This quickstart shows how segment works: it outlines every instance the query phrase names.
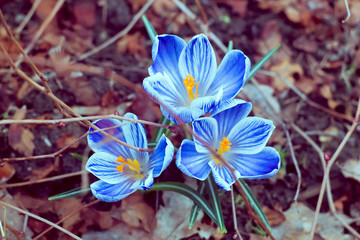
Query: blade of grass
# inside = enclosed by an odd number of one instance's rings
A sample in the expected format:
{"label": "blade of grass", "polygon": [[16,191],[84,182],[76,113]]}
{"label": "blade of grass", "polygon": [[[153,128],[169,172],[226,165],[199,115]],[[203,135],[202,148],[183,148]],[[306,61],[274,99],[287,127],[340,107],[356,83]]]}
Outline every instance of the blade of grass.
{"label": "blade of grass", "polygon": [[268,53],[259,61],[251,68],[249,75],[245,83],[246,84],[254,75],[268,60],[280,47],[281,45],[279,44],[272,50]]}
{"label": "blade of grass", "polygon": [[75,189],[70,190],[53,196],[48,198],[48,200],[57,200],[67,198],[74,197],[86,192],[90,191],[90,188],[84,189],[79,188],[75,188]]}
{"label": "blade of grass", "polygon": [[271,227],[266,216],[256,198],[253,193],[251,189],[243,179],[238,179],[238,181],[244,191],[247,198],[251,206],[260,219],[265,225],[269,230],[271,233]]}
{"label": "blade of grass", "polygon": [[155,30],[152,25],[148,19],[144,14],[142,17],[142,19],[143,21],[146,29],[150,38],[153,43],[154,41],[154,40],[157,35],[156,31]]}
{"label": "blade of grass", "polygon": [[[196,220],[200,209],[198,205],[196,204],[194,204],[191,210],[189,222],[189,224],[188,228],[191,229],[193,226]],[[204,191],[205,187],[205,183],[203,182],[202,182],[198,190],[198,192],[202,195]]]}
{"label": "blade of grass", "polygon": [[218,193],[218,189],[213,177],[211,173],[205,181],[205,183],[206,189],[210,199],[215,215],[219,223],[219,227],[222,233],[226,233],[227,231],[224,222],[223,214],[221,204]]}

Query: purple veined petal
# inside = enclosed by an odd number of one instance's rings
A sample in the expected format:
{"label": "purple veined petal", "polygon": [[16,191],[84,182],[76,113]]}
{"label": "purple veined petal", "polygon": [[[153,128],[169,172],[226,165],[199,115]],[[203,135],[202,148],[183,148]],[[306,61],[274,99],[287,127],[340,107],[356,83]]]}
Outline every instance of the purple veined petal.
{"label": "purple veined petal", "polygon": [[211,169],[208,163],[210,159],[210,154],[198,153],[195,148],[194,142],[187,139],[184,139],[177,153],[176,158],[176,164],[179,169],[184,173],[189,176],[204,181],[210,173]]}
{"label": "purple veined petal", "polygon": [[127,181],[116,184],[110,184],[105,182],[101,180],[99,180],[90,185],[91,190],[94,196],[98,199],[105,202],[115,202],[120,200],[126,197],[137,190],[137,189],[133,187],[134,183],[135,182]]}
{"label": "purple veined petal", "polygon": [[137,185],[137,189],[142,190],[149,190],[153,185],[154,181],[153,170],[149,170],[151,171],[148,171],[146,176],[142,179],[137,181],[135,184]]}
{"label": "purple veined petal", "polygon": [[242,88],[248,76],[250,71],[251,65],[249,58],[245,55],[239,50],[231,50],[226,54],[219,67],[216,74],[215,79],[209,89],[208,92],[209,95],[216,93],[217,89],[222,85],[224,93],[223,99],[226,100],[234,98]]}
{"label": "purple veined petal", "polygon": [[222,88],[220,88],[217,94],[213,96],[211,96],[199,97],[192,101],[190,105],[191,108],[195,108],[202,109],[205,113],[209,113],[213,111],[221,102],[222,96]]}
{"label": "purple veined petal", "polygon": [[216,119],[218,123],[219,138],[226,137],[228,136],[232,128],[239,122],[246,117],[247,117],[251,110],[252,106],[252,104],[239,99],[231,99],[233,100],[229,100],[222,102],[220,106],[213,111],[212,117]]}
{"label": "purple veined petal", "polygon": [[[87,137],[88,143],[90,148],[95,152],[99,151],[104,152],[110,153],[114,155],[119,156],[127,157],[131,156],[129,149],[116,142],[109,137],[106,136],[99,132],[90,133]],[[126,142],[125,136],[122,127],[124,125],[121,121],[114,119],[101,119],[93,122],[93,124],[102,129],[118,126],[120,126],[116,128],[112,128],[104,131],[114,137],[124,142]],[[94,131],[94,129],[90,126],[89,132]]]}
{"label": "purple veined petal", "polygon": [[217,65],[215,53],[208,39],[203,34],[199,34],[192,38],[188,44],[184,48],[180,55],[179,62],[179,67],[182,78],[181,80],[185,78],[190,74],[195,80],[195,83],[199,81],[198,94],[201,97],[206,96],[207,91],[210,86],[214,80],[216,73],[217,69]]}
{"label": "purple veined petal", "polygon": [[119,183],[128,179],[128,177],[125,173],[121,173],[121,172],[117,170],[117,165],[118,167],[119,163],[116,163],[117,158],[118,157],[109,153],[101,152],[95,152],[89,159],[86,165],[86,170],[90,172],[100,179],[110,184],[114,184]]}
{"label": "purple veined petal", "polygon": [[228,154],[227,159],[228,163],[237,170],[238,174],[236,174],[238,178],[257,179],[261,179],[270,177],[276,174],[280,168],[280,163],[281,163],[279,154],[274,148],[270,147],[266,147],[258,153],[254,154]]}
{"label": "purple veined petal", "polygon": [[[168,76],[169,75],[163,74],[158,73],[144,79],[143,84],[144,89],[156,103],[161,100],[161,102],[171,106],[176,107],[186,106],[188,103],[187,99],[187,95],[185,91],[182,93],[174,84]],[[184,88],[184,86],[181,87]]]}
{"label": "purple veined petal", "polygon": [[230,151],[233,153],[250,154],[254,154],[260,152],[264,148],[270,137],[275,127],[272,121],[256,117],[247,117],[234,126],[228,135],[228,139],[232,145]]}
{"label": "purple veined petal", "polygon": [[149,69],[149,74],[153,75],[157,73],[162,73],[162,74],[166,73],[175,86],[176,90],[182,94],[186,94],[186,92],[182,82],[183,79],[179,71],[178,63],[180,55],[182,51],[186,46],[186,42],[182,39],[176,36],[172,35],[160,35],[155,38],[153,45],[152,51],[153,65]]}
{"label": "purple veined petal", "polygon": [[[206,118],[202,118],[195,120],[192,124],[192,126],[193,132],[205,142],[212,148],[217,148],[215,147],[220,144],[217,143],[220,142],[218,138],[218,125],[215,119],[210,117],[204,117]],[[197,138],[193,137],[195,146],[197,152],[202,153],[209,153],[209,151]]]}
{"label": "purple veined petal", "polygon": [[[140,148],[144,148],[146,149],[148,148],[148,144],[145,130],[142,124],[140,123],[136,123],[124,120],[123,123],[126,124],[122,127],[125,137],[126,141],[129,145]],[[131,160],[136,159],[141,165],[145,164],[148,159],[149,155],[148,152],[142,152],[131,149],[129,151],[131,152],[132,156]],[[129,113],[125,113],[124,117],[133,119],[138,120],[138,118],[135,114]]]}
{"label": "purple veined petal", "polygon": [[149,161],[149,169],[153,169],[153,171],[154,177],[158,177],[168,166],[172,160],[172,159],[174,155],[174,147],[170,140],[163,134],[160,139],[154,151],[150,156]]}
{"label": "purple veined petal", "polygon": [[225,166],[220,164],[215,164],[215,162],[210,160],[209,165],[211,168],[214,179],[217,185],[222,189],[226,191],[227,191],[231,190],[230,186],[235,182],[234,178],[233,178],[231,173],[229,169]]}

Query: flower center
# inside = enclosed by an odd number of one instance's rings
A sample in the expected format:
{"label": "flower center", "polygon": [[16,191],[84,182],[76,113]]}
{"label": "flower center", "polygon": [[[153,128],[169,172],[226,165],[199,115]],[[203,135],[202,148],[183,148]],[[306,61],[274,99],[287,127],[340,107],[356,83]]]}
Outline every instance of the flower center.
{"label": "flower center", "polygon": [[129,170],[132,170],[128,173],[132,173],[134,177],[138,180],[144,177],[143,172],[141,169],[141,165],[140,164],[136,159],[132,160],[128,158],[126,160],[121,156],[119,156],[116,162],[122,164],[117,166],[116,165],[117,170],[123,173],[124,169],[124,166],[127,166]]}
{"label": "flower center", "polygon": [[[190,74],[186,76],[187,77],[183,79],[183,83],[185,87],[186,93],[187,91],[188,99],[186,100],[191,101],[198,97],[198,92],[199,80],[196,84],[195,81],[195,80]],[[193,89],[195,86],[196,85],[195,95],[194,97]]]}
{"label": "flower center", "polygon": [[[220,147],[217,150],[218,154],[221,155],[225,152],[228,152],[231,148],[231,143],[229,141],[227,137],[223,137],[223,139],[220,143]],[[222,162],[217,158],[214,159],[216,164],[220,164]],[[220,167],[222,166],[221,164]]]}

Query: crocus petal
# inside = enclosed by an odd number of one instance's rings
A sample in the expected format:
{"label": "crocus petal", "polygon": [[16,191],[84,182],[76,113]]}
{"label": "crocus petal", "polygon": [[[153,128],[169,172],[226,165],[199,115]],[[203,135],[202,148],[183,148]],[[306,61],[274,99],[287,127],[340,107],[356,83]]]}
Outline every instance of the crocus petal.
{"label": "crocus petal", "polygon": [[[128,121],[123,121],[124,125],[125,124],[122,128],[125,135],[126,142],[130,145],[139,148],[143,148],[147,149],[148,148],[147,139],[144,127],[141,123],[136,123]],[[148,160],[148,152],[142,152],[131,149],[130,148],[131,155],[132,153],[132,158],[130,159],[135,159],[139,161],[140,164],[144,164],[145,163],[143,162]],[[138,118],[135,114],[129,113],[125,113],[124,117],[133,119],[138,120]]]}
{"label": "crocus petal", "polygon": [[[199,137],[211,147],[214,148],[219,143],[215,142],[218,140],[218,125],[215,119],[210,117],[204,117],[206,118],[202,118],[195,120],[192,124],[192,128],[195,134]],[[195,147],[197,152],[202,153],[209,153],[209,151],[205,145],[201,143],[198,139],[194,137],[194,141]]]}
{"label": "crocus petal", "polygon": [[226,54],[219,67],[216,74],[215,79],[209,89],[207,94],[210,95],[215,94],[221,85],[222,85],[224,93],[223,99],[225,100],[234,98],[242,88],[245,82],[250,71],[250,66],[251,66],[249,58],[240,51],[238,50],[231,50]]}
{"label": "crocus petal", "polygon": [[[106,136],[99,132],[91,133],[87,136],[88,143],[90,148],[95,152],[99,151],[104,152],[112,153],[113,155],[127,157],[131,156],[129,149],[114,141],[109,137]],[[104,131],[114,137],[124,142],[125,142],[125,135],[121,127],[121,126],[125,125],[121,121],[114,119],[101,119],[92,123],[101,129],[117,126],[120,126],[116,128],[112,128]],[[90,126],[89,132],[94,131],[94,129]]]}
{"label": "crocus petal", "polygon": [[230,171],[227,167],[220,164],[215,164],[214,161],[210,161],[209,164],[210,168],[211,166],[213,176],[216,183],[220,188],[226,191],[228,191],[232,189],[230,187],[235,181]]}
{"label": "crocus petal", "polygon": [[133,188],[134,183],[129,181],[116,184],[110,184],[103,181],[99,180],[90,185],[91,190],[94,196],[98,199],[105,202],[115,202],[120,200],[126,197],[137,190],[136,188]]}
{"label": "crocus petal", "polygon": [[218,92],[214,95],[213,96],[209,96],[201,97],[197,98],[191,102],[190,106],[191,108],[195,108],[202,109],[205,113],[209,113],[213,111],[220,103],[220,102],[222,99],[222,88],[220,88]]}
{"label": "crocus petal", "polygon": [[216,60],[215,53],[209,41],[205,35],[201,34],[195,36],[186,46],[181,53],[179,60],[179,67],[181,75],[183,79],[190,74],[195,80],[200,82],[198,87],[199,91],[198,93],[200,97],[206,94],[208,89],[212,83],[215,77],[217,68],[217,64]]}
{"label": "crocus petal", "polygon": [[176,158],[176,165],[181,171],[189,176],[204,181],[209,174],[211,170],[210,166],[208,164],[209,158],[209,154],[198,153],[195,148],[194,142],[186,139],[184,139],[177,153]]}
{"label": "crocus petal", "polygon": [[228,136],[230,143],[232,143],[230,151],[235,153],[248,154],[254,154],[260,152],[265,146],[273,131],[275,127],[272,121],[256,117],[247,117],[234,126],[230,132]]}
{"label": "crocus petal", "polygon": [[137,186],[137,189],[142,190],[149,190],[153,185],[154,181],[153,170],[149,170],[151,171],[147,172],[147,176],[146,176],[142,179],[136,182]]}
{"label": "crocus petal", "polygon": [[266,147],[258,153],[254,154],[228,154],[227,159],[228,163],[236,169],[239,174],[239,178],[255,179],[259,179],[271,177],[277,173],[280,167],[280,157],[278,152],[274,148],[270,147]]}
{"label": "crocus petal", "polygon": [[233,127],[240,121],[244,118],[247,117],[251,110],[252,106],[252,104],[239,99],[231,99],[233,100],[228,100],[223,102],[219,107],[215,109],[212,115],[217,121],[218,123],[219,136],[220,138],[225,137],[227,137]]}
{"label": "crocus petal", "polygon": [[92,173],[99,178],[104,181],[110,184],[115,184],[123,181],[128,178],[126,174],[121,172],[117,170],[118,163],[116,163],[117,158],[118,157],[111,154],[103,152],[95,152],[89,159],[86,165],[86,170]]}
{"label": "crocus petal", "polygon": [[182,82],[182,78],[179,71],[178,64],[180,55],[186,44],[184,40],[176,36],[170,35],[159,35],[154,40],[152,51],[153,65],[149,69],[150,76],[151,75],[158,73],[166,74],[170,77],[171,81],[175,84],[178,91],[183,91],[183,93],[186,93],[185,89]]}
{"label": "crocus petal", "polygon": [[169,139],[163,134],[160,139],[154,151],[150,156],[149,161],[149,169],[153,169],[153,171],[154,177],[158,177],[161,173],[162,171],[166,169],[172,160],[172,159],[174,155],[174,149],[173,145]]}
{"label": "crocus petal", "polygon": [[[180,88],[179,90],[170,79],[167,74],[162,74],[158,73],[144,79],[143,84],[144,89],[156,103],[159,101],[161,96],[162,102],[175,107],[181,106],[185,106],[188,102],[186,99],[187,97],[186,93],[181,94]],[[184,88],[184,86],[181,87]]]}

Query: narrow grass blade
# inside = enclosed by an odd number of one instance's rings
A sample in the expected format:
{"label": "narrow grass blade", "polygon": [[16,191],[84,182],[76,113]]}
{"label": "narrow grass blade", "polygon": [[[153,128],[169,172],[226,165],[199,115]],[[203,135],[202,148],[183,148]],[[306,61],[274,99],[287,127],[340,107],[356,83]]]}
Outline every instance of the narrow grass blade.
{"label": "narrow grass blade", "polygon": [[[189,224],[188,228],[191,229],[193,226],[196,220],[200,209],[198,205],[196,204],[194,204],[191,210],[189,222]],[[203,182],[202,182],[198,190],[198,192],[202,195],[204,191],[205,187],[205,183]]]}
{"label": "narrow grass blade", "polygon": [[146,29],[150,38],[153,43],[154,41],[154,40],[157,35],[156,31],[155,30],[152,25],[148,19],[144,14],[142,17],[142,19],[143,21]]}
{"label": "narrow grass blade", "polygon": [[80,154],[76,153],[70,153],[71,155],[72,156],[77,159],[81,161],[85,160],[89,159],[88,158]]}
{"label": "narrow grass blade", "polygon": [[234,41],[230,40],[228,46],[228,51],[234,50],[233,49],[233,42]]}
{"label": "narrow grass blade", "polygon": [[176,182],[163,182],[159,183],[155,183],[150,190],[151,191],[157,191],[162,190],[173,191],[181,194],[187,197],[196,203],[213,221],[219,226],[217,219],[212,209],[209,204],[202,195],[199,194],[196,190],[185,184]]}
{"label": "narrow grass blade", "polygon": [[221,204],[218,193],[218,189],[211,173],[205,181],[206,190],[207,190],[216,218],[219,223],[218,225],[222,233],[226,233],[227,231],[224,222],[223,214]]}
{"label": "narrow grass blade", "polygon": [[245,83],[246,84],[254,75],[264,64],[280,47],[280,44],[279,44],[272,50],[267,54],[258,62],[251,68],[249,75]]}
{"label": "narrow grass blade", "polygon": [[84,189],[79,188],[75,188],[75,189],[70,190],[53,196],[48,198],[48,200],[57,200],[67,198],[74,197],[86,192],[90,191],[90,188]]}
{"label": "narrow grass blade", "polygon": [[249,201],[251,206],[260,219],[265,225],[269,230],[271,233],[271,227],[266,216],[257,200],[252,191],[245,181],[242,179],[238,179],[238,181],[245,193]]}

